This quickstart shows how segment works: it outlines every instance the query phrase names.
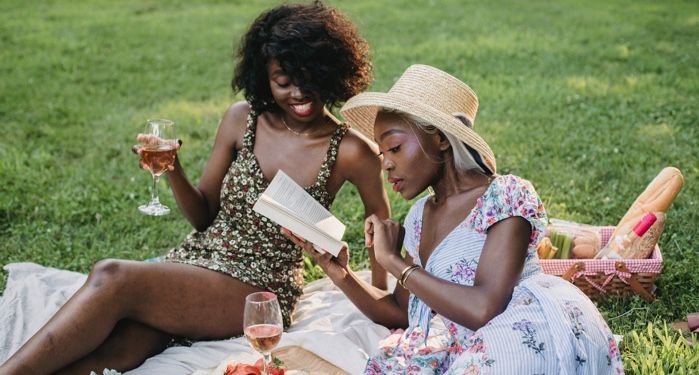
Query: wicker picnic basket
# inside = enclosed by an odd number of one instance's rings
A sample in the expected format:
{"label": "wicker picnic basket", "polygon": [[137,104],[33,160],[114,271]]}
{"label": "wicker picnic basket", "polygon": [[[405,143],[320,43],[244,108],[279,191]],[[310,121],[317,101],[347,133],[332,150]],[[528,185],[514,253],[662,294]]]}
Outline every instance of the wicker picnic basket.
{"label": "wicker picnic basket", "polygon": [[[657,244],[650,257],[646,259],[625,259],[621,260],[607,259],[544,259],[540,260],[544,273],[559,276],[573,283],[592,299],[598,299],[609,295],[618,296],[623,296],[631,294],[637,294],[647,301],[653,301],[655,297],[654,293],[656,288],[655,282],[662,269],[662,255]],[[608,241],[615,229],[614,225],[604,227],[595,227],[600,233],[603,247]]]}

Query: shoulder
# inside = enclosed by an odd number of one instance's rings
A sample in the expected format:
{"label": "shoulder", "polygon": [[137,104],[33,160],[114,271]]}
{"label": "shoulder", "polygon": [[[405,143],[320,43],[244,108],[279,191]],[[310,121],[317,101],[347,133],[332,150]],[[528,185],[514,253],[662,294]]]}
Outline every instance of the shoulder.
{"label": "shoulder", "polygon": [[530,247],[536,245],[543,235],[546,224],[548,220],[544,205],[530,181],[514,175],[503,175],[496,178],[493,182],[493,187],[485,195],[478,214],[473,220],[474,228],[478,231],[487,232],[489,227],[502,220],[512,217],[522,217],[530,223],[532,232],[529,243]]}
{"label": "shoulder", "polygon": [[343,160],[350,163],[357,161],[375,160],[379,161],[378,150],[378,146],[373,142],[352,128],[349,128],[340,143],[338,153],[338,162]]}
{"label": "shoulder", "polygon": [[522,193],[536,195],[536,192],[531,182],[525,179],[515,175],[507,174],[509,175],[499,175],[493,180],[491,190],[494,190],[500,193],[507,193],[520,192]]}
{"label": "shoulder", "polygon": [[377,156],[378,154],[378,146],[372,141],[357,131],[349,127],[340,144],[340,152],[346,153],[348,157],[354,156],[355,157],[360,157],[368,155]]}
{"label": "shoulder", "polygon": [[380,169],[380,159],[378,155],[378,146],[370,140],[355,130],[349,128],[340,143],[338,150],[338,157],[337,159],[338,167],[342,168],[355,169],[358,164],[365,168],[375,168]]}
{"label": "shoulder", "polygon": [[535,229],[540,227],[546,219],[546,214],[542,203],[532,184],[528,180],[512,175],[505,175],[501,176],[497,176],[490,186],[484,194],[477,205],[477,214],[471,219],[477,231],[485,231],[492,225],[500,221],[513,216],[520,216],[530,221]]}
{"label": "shoulder", "polygon": [[251,109],[250,104],[244,101],[240,101],[233,104],[226,110],[219,126],[219,131],[218,129],[219,136],[223,136],[225,139],[238,144],[242,141],[244,135],[247,127],[247,119]]}
{"label": "shoulder", "polygon": [[246,124],[247,117],[251,110],[251,106],[246,101],[240,101],[233,104],[229,107],[224,115],[223,122],[234,126],[238,126]]}
{"label": "shoulder", "polygon": [[531,182],[515,175],[502,175],[496,177],[489,188],[485,191],[483,206],[487,206],[489,211],[497,211],[508,212],[514,210],[527,208],[531,210],[534,206],[538,210],[544,207],[538,208],[542,204],[540,199]]}

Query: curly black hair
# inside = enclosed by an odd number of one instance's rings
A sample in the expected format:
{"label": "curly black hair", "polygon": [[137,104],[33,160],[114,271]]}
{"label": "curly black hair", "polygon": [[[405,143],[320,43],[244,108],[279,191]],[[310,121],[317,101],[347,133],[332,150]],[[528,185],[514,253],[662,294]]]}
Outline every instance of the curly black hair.
{"label": "curly black hair", "polygon": [[242,39],[237,55],[238,60],[231,85],[235,92],[242,90],[247,100],[256,112],[279,110],[272,97],[267,71],[267,63],[274,58],[278,61],[282,69],[303,92],[317,94],[327,106],[334,107],[366,89],[372,78],[372,72],[368,44],[359,34],[354,24],[338,11],[317,0],[309,4],[287,4],[275,7],[263,13],[256,19]]}

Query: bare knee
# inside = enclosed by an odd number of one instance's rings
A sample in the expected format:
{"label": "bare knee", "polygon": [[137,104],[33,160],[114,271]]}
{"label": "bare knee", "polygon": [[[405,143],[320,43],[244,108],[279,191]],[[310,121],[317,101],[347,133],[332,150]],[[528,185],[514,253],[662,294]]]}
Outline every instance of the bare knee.
{"label": "bare knee", "polygon": [[86,282],[86,285],[98,289],[104,289],[108,287],[117,287],[124,284],[127,280],[128,266],[126,261],[114,259],[106,259],[97,262],[93,267]]}

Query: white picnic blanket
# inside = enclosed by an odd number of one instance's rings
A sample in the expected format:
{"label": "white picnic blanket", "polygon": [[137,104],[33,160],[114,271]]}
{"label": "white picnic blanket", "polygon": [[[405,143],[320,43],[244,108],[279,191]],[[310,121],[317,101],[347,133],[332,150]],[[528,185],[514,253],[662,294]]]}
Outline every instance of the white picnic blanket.
{"label": "white picnic blanket", "polygon": [[[326,278],[308,284],[295,312],[294,322],[280,343],[279,348],[290,345],[300,346],[351,374],[362,373],[368,356],[374,354],[379,340],[389,334],[389,330],[369,320]],[[86,276],[79,273],[45,267],[32,263],[13,263],[3,267],[9,274],[5,291],[0,300],[0,364],[13,353],[46,322],[85,281]],[[226,340],[197,342],[190,347],[170,347],[162,353],[147,360],[137,369],[127,372],[128,375],[177,374],[190,374],[198,370],[215,368],[227,357],[234,353],[255,355],[244,337]],[[369,280],[369,271],[363,271],[358,273],[364,280]]]}

